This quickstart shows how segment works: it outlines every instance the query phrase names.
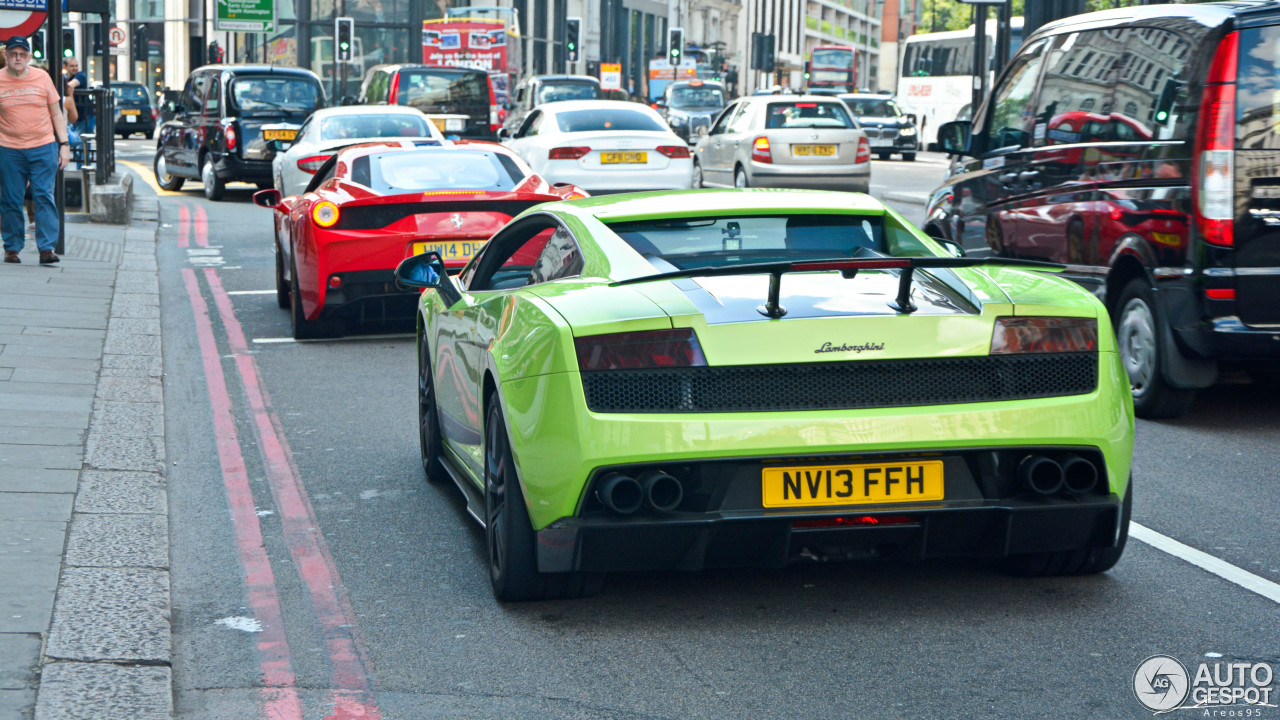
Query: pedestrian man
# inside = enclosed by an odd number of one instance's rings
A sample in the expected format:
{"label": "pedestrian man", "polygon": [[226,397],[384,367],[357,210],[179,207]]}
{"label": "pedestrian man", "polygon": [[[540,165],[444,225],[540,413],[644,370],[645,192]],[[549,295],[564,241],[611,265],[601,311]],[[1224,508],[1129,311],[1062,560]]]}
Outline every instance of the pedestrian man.
{"label": "pedestrian man", "polygon": [[70,157],[67,128],[59,95],[48,73],[30,70],[31,52],[27,37],[13,36],[5,44],[6,67],[0,74],[0,165],[5,175],[0,187],[0,233],[3,237],[6,263],[17,263],[25,241],[22,207],[25,191],[29,183],[34,203],[36,222],[36,243],[40,252],[39,263],[45,264],[57,263],[59,259],[54,250],[58,233],[59,219],[54,201],[54,185],[56,172],[66,167]]}
{"label": "pedestrian man", "polygon": [[74,57],[69,57],[64,61],[65,85],[65,94],[73,97],[79,119],[74,122],[74,127],[80,135],[91,134],[95,131],[96,121],[95,109],[87,97],[74,95],[76,89],[86,89],[88,85],[87,74],[80,69],[78,60]]}

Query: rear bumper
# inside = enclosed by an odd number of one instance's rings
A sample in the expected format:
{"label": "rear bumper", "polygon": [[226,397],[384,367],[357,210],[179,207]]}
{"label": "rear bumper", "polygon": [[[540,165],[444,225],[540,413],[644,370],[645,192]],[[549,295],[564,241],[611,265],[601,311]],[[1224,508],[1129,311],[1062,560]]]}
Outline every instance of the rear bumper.
{"label": "rear bumper", "polygon": [[1214,300],[1205,298],[1201,290],[1184,283],[1164,283],[1159,286],[1157,296],[1163,301],[1162,306],[1182,350],[1190,356],[1202,359],[1280,358],[1280,326],[1249,326],[1239,316],[1239,303],[1235,300]]}
{"label": "rear bumper", "polygon": [[964,507],[854,512],[857,516],[907,518],[907,523],[833,529],[796,529],[792,523],[822,516],[811,513],[728,515],[706,518],[621,523],[573,519],[536,532],[538,565],[542,572],[629,570],[699,570],[709,567],[777,567],[803,559],[851,559],[871,557],[924,558],[949,557],[1004,557],[1012,554],[1115,547],[1123,508],[1119,495],[1084,502],[1067,500],[1054,504],[995,501]]}
{"label": "rear bumper", "polygon": [[690,189],[692,181],[692,159],[671,160],[668,167],[662,169],[598,170],[575,167],[558,168],[554,162],[547,166],[544,176],[550,183],[563,182],[572,183],[592,193],[599,191],[613,192],[651,190],[667,190]]}
{"label": "rear bumper", "polygon": [[769,187],[868,192],[871,169],[870,161],[861,164],[822,166],[761,163],[752,161],[748,171],[750,184],[754,187]]}
{"label": "rear bumper", "polygon": [[[321,280],[326,284],[322,314],[327,317],[341,316],[355,323],[406,320],[413,319],[421,291],[414,289],[400,289],[395,286],[394,270],[367,270],[333,273]],[[331,277],[341,278],[342,283],[340,288],[332,288],[327,285]]]}
{"label": "rear bumper", "polygon": [[225,154],[218,157],[214,164],[214,171],[220,179],[225,181],[266,182],[273,181],[272,160],[246,160],[234,154]]}

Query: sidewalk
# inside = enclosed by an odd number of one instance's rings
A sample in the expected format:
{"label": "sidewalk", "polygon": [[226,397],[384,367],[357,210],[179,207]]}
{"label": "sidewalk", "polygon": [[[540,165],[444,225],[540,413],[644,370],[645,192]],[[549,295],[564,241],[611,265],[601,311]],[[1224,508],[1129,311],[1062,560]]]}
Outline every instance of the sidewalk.
{"label": "sidewalk", "polygon": [[30,238],[19,265],[0,265],[0,719],[167,718],[171,717],[167,501],[164,471],[162,365],[156,256],[157,200],[139,197],[129,226],[66,222],[66,254],[57,266],[40,266]]}

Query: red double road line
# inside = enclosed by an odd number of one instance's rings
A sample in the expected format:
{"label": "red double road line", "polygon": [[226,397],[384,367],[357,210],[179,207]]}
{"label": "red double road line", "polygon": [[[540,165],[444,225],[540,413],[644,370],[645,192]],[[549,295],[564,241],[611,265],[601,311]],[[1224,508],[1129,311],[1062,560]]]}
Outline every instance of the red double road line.
{"label": "red double road line", "polygon": [[223,324],[237,369],[248,400],[249,409],[265,465],[268,482],[279,514],[290,555],[307,590],[310,603],[323,637],[329,661],[334,710],[330,718],[380,718],[368,678],[368,663],[359,638],[357,622],[338,571],[323,536],[319,531],[315,514],[278,418],[271,408],[269,398],[233,307],[216,271],[209,267],[204,273]]}
{"label": "red double road line", "polygon": [[187,248],[189,245],[189,240],[191,233],[191,219],[189,207],[184,203],[178,203],[178,210],[179,219],[178,226],[178,238],[177,243],[179,248]]}

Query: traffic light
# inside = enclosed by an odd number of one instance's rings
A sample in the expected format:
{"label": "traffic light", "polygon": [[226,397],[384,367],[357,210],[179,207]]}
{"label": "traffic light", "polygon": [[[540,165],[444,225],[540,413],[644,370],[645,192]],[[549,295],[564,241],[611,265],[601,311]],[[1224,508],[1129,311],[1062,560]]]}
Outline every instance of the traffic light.
{"label": "traffic light", "polygon": [[75,56],[75,43],[73,30],[64,28],[62,31],[62,53],[64,58],[69,58]]}
{"label": "traffic light", "polygon": [[581,24],[581,19],[576,17],[566,18],[566,58],[568,62],[576,62],[579,55],[579,48]]}
{"label": "traffic light", "polygon": [[149,59],[149,33],[147,25],[139,23],[133,26],[133,35],[131,45],[133,61],[146,63]]}
{"label": "traffic light", "polygon": [[37,30],[30,38],[32,59],[36,61],[44,61],[46,52],[45,39],[44,30]]}
{"label": "traffic light", "polygon": [[759,69],[765,72],[771,73],[775,71],[775,47],[776,39],[774,34],[764,34],[762,38],[761,65]]}
{"label": "traffic light", "polygon": [[335,21],[335,45],[336,49],[335,56],[338,62],[351,62],[354,27],[354,19],[347,17],[338,17]]}
{"label": "traffic light", "polygon": [[673,28],[669,29],[668,46],[668,57],[672,66],[676,66],[681,62],[683,55],[684,43],[683,28]]}

